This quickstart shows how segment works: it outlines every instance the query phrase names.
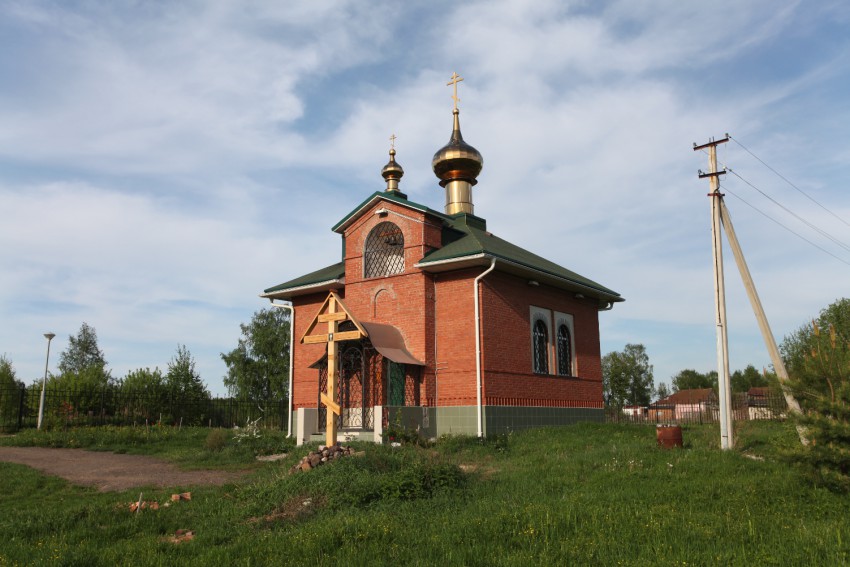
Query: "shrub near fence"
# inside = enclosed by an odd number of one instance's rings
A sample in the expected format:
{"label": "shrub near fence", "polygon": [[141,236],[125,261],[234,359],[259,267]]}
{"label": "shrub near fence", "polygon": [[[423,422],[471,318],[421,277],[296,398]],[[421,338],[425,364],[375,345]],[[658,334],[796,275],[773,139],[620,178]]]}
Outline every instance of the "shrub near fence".
{"label": "shrub near fence", "polygon": [[[250,420],[261,418],[259,425],[265,428],[286,429],[288,421],[287,399],[259,402],[229,398],[202,398],[192,399],[172,394],[151,394],[147,392],[127,392],[115,387],[106,387],[101,389],[59,390],[48,388],[45,393],[44,418],[43,427],[51,428],[90,425],[136,425],[148,423],[161,423],[175,425],[224,427],[243,426]],[[0,431],[13,431],[23,428],[36,427],[41,390],[36,387],[0,389]]]}

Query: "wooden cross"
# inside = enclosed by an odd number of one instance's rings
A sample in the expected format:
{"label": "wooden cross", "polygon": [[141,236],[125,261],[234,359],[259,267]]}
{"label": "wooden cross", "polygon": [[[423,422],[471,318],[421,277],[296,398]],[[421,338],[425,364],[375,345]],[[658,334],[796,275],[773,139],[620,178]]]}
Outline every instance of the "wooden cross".
{"label": "wooden cross", "polygon": [[392,134],[389,139],[391,142],[391,149],[394,149],[394,146],[395,140],[398,138],[394,135],[396,134]]}
{"label": "wooden cross", "polygon": [[460,100],[457,95],[457,83],[465,80],[454,71],[451,80],[447,84],[447,86],[453,86],[453,95],[452,97],[454,101],[454,108],[456,111],[458,107],[458,103]]}
{"label": "wooden cross", "polygon": [[[337,444],[337,423],[336,416],[341,415],[341,406],[335,401],[336,395],[336,386],[339,369],[338,342],[361,339],[369,335],[362,326],[350,313],[340,298],[331,291],[316,316],[310,324],[301,339],[301,344],[312,344],[327,343],[327,392],[320,392],[321,402],[327,407],[326,436],[326,445],[331,446]],[[345,321],[350,321],[357,327],[352,331],[338,332],[339,324]],[[327,323],[327,334],[311,334],[319,323]]]}

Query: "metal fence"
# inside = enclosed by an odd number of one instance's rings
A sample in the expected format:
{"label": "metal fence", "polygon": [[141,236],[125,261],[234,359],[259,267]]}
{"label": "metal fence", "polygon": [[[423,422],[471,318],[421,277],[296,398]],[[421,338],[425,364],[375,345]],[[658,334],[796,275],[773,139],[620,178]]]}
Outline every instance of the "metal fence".
{"label": "metal fence", "polygon": [[[661,424],[710,424],[719,422],[719,407],[716,400],[710,400],[689,403],[671,404],[662,404],[658,403],[642,407],[616,408],[606,408],[606,421],[612,423]],[[733,421],[762,420],[780,420],[785,419],[787,412],[786,402],[781,392],[772,390],[764,394],[753,396],[744,393],[732,394],[732,411]]]}
{"label": "metal fence", "polygon": [[[47,388],[45,392],[43,427],[53,428],[60,427],[108,425],[139,425],[159,423],[173,425],[223,427],[244,426],[248,422],[262,418],[257,425],[267,428],[286,429],[288,421],[288,400],[255,401],[226,398],[188,397],[167,391],[153,392],[124,391],[120,388],[108,386],[100,389],[62,390]],[[24,428],[34,428],[37,424],[41,390],[33,386],[0,390],[0,431],[14,431]]]}

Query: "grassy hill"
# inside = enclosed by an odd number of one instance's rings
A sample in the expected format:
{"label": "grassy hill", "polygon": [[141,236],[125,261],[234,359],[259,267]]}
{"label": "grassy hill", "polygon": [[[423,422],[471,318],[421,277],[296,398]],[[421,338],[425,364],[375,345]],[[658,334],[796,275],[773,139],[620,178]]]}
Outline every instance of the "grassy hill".
{"label": "grassy hill", "polygon": [[[720,452],[716,426],[693,426],[684,428],[684,450],[658,450],[653,427],[589,424],[557,429],[540,429],[481,442],[464,438],[444,439],[433,448],[358,446],[366,455],[346,458],[306,473],[289,475],[287,470],[307,452],[301,447],[282,462],[260,465],[244,484],[193,490],[192,501],[135,515],[126,510],[141,490],[103,494],[45,477],[23,466],[0,463],[0,534],[0,565],[57,563],[71,565],[276,565],[397,564],[420,565],[841,565],[850,563],[850,498],[810,486],[796,469],[778,459],[778,453],[796,442],[795,432],[787,423],[741,423],[737,450]],[[218,458],[203,448],[206,430],[186,430],[149,442],[150,451],[190,466],[201,464],[231,467],[243,452],[228,448]],[[179,529],[192,529],[196,535],[192,541],[174,545],[165,539]],[[166,501],[175,490],[145,489],[145,498]],[[2,443],[36,443],[39,435],[32,432]],[[99,448],[121,449],[119,440],[99,444]],[[130,450],[145,452],[145,442],[136,440]],[[72,436],[54,433],[53,446]]]}

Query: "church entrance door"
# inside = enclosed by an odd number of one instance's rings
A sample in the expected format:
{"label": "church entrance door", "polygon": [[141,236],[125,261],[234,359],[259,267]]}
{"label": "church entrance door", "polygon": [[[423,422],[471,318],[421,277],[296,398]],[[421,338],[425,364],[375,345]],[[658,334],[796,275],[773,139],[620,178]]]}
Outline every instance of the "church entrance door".
{"label": "church entrance door", "polygon": [[[381,357],[371,348],[365,347],[362,341],[345,343],[341,350],[340,369],[336,391],[337,401],[342,411],[337,418],[339,429],[358,429],[371,430],[374,426],[373,418],[375,398],[374,386],[380,378],[374,375],[375,359]],[[328,373],[326,364],[319,371],[319,392],[327,390]],[[319,430],[325,429],[327,407],[319,403]]]}

